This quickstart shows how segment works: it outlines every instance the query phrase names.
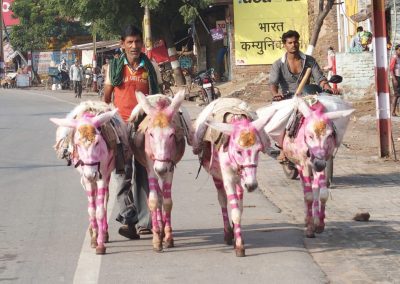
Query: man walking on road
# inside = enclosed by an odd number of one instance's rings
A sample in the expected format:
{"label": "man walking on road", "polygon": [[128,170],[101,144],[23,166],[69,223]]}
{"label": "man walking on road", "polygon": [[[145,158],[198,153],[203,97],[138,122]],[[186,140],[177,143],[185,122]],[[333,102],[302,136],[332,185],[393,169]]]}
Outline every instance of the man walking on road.
{"label": "man walking on road", "polygon": [[396,110],[399,98],[400,98],[400,44],[395,45],[395,55],[391,58],[390,62],[390,66],[389,68],[392,79],[393,88],[392,107],[392,116],[397,116]]}
{"label": "man walking on road", "polygon": [[[108,70],[105,81],[104,100],[107,103],[111,103],[113,93],[113,104],[117,107],[122,118],[126,121],[129,117],[133,108],[138,104],[135,94],[136,91],[140,91],[145,94],[154,94],[159,93],[159,90],[156,73],[153,65],[146,55],[141,52],[143,45],[142,33],[136,27],[128,26],[123,32],[121,39],[121,46],[124,51],[119,58],[115,58],[110,61]],[[117,199],[120,209],[119,215],[116,220],[124,225],[119,228],[119,234],[130,239],[138,239],[140,234],[151,233],[152,222],[150,213],[148,209],[147,200],[149,192],[148,186],[147,173],[146,169],[137,161],[132,158],[125,162],[125,172],[121,174],[116,174],[115,176],[117,183]],[[130,125],[130,137],[133,138],[134,133],[139,123],[139,121]]]}
{"label": "man walking on road", "polygon": [[75,98],[81,98],[82,88],[83,72],[82,68],[79,63],[79,59],[75,59],[75,61],[74,65],[71,66],[70,71],[70,79],[72,80],[74,88]]}

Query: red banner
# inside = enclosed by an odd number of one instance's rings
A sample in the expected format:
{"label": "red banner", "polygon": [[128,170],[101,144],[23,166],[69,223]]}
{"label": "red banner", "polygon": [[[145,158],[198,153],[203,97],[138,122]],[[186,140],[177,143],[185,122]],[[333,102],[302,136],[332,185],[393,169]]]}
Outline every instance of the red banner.
{"label": "red banner", "polygon": [[[165,42],[162,40],[158,40],[153,43],[153,46],[151,51],[150,53],[152,54],[148,54],[148,57],[153,59],[159,64],[164,63],[170,61],[170,59],[168,55],[168,51],[166,47]],[[143,48],[142,52],[145,52],[145,48]]]}
{"label": "red banner", "polygon": [[20,22],[18,18],[14,18],[13,15],[13,13],[11,9],[11,6],[14,1],[15,0],[3,0],[3,5],[2,9],[3,15],[4,24],[5,26],[9,26],[18,25]]}

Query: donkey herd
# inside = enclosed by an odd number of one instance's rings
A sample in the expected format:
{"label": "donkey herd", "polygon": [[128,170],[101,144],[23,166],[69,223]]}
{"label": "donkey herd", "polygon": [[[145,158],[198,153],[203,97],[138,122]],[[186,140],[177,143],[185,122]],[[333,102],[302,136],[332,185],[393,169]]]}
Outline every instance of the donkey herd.
{"label": "donkey herd", "polygon": [[[174,247],[171,217],[172,204],[172,184],[175,167],[184,155],[186,143],[191,146],[194,154],[198,155],[202,167],[211,175],[218,193],[218,199],[222,212],[224,231],[224,242],[228,245],[233,245],[237,256],[242,257],[246,255],[241,227],[244,189],[252,193],[258,186],[256,175],[260,151],[265,153],[271,145],[271,140],[280,145],[287,158],[296,165],[300,175],[300,180],[303,187],[306,217],[306,237],[313,237],[324,230],[325,205],[328,195],[324,174],[325,164],[339,146],[347,125],[348,119],[353,110],[343,102],[327,107],[314,96],[310,99],[296,97],[284,103],[292,106],[292,111],[285,116],[280,115],[280,105],[274,103],[254,112],[245,102],[235,98],[221,98],[214,101],[203,109],[193,124],[188,113],[182,105],[184,98],[184,91],[180,91],[172,99],[162,95],[146,96],[140,92],[136,94],[138,104],[132,112],[129,122],[137,121],[145,115],[134,135],[129,135],[127,125],[118,114],[117,110],[102,102],[83,102],[72,110],[65,118],[51,118],[52,122],[58,125],[55,148],[60,157],[66,154],[81,175],[81,183],[88,197],[89,229],[91,236],[91,246],[96,249],[96,254],[105,254],[106,250],[105,244],[108,240],[107,207],[110,177],[116,165],[116,143],[125,143],[125,155],[133,155],[147,169],[149,186],[148,205],[152,216],[153,250],[160,253],[164,248]],[[294,112],[302,116],[295,136],[285,135],[288,117]],[[283,124],[281,139],[271,139],[271,129],[276,129]],[[342,103],[346,108],[337,107]],[[228,214],[228,202],[230,207],[230,214]]]}

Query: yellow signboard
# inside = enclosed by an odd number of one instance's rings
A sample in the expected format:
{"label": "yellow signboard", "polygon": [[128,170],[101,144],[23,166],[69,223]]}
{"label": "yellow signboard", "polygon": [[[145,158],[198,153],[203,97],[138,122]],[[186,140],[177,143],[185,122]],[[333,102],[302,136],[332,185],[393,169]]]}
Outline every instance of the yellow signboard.
{"label": "yellow signboard", "polygon": [[308,5],[306,0],[234,0],[234,15],[235,37],[235,55],[236,65],[246,65],[271,64],[284,54],[284,50],[281,37],[283,33],[289,30],[296,30],[300,35],[300,49],[305,51],[308,45],[309,39]]}

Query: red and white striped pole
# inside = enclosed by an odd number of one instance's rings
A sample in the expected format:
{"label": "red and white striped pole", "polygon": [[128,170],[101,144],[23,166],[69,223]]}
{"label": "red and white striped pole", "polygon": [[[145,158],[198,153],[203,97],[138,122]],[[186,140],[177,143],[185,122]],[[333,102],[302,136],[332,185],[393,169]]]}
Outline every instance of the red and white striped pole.
{"label": "red and white striped pole", "polygon": [[385,17],[385,0],[372,0],[373,10],[373,21],[375,45],[374,49],[375,69],[376,99],[376,106],[377,122],[379,138],[379,153],[380,157],[386,157],[390,155],[391,151],[391,123],[390,100],[389,90],[388,73],[387,50],[386,24]]}

